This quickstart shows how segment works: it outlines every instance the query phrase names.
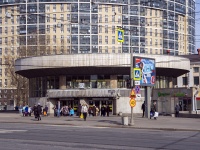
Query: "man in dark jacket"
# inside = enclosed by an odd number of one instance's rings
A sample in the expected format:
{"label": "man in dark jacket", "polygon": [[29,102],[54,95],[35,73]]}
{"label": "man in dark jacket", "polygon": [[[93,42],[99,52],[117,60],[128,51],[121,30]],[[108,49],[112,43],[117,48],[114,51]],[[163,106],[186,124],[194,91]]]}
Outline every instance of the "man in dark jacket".
{"label": "man in dark jacket", "polygon": [[41,108],[40,103],[38,103],[37,110],[37,115],[38,121],[41,120],[42,106]]}
{"label": "man in dark jacket", "polygon": [[145,107],[145,101],[142,105],[141,109],[143,110],[143,114],[142,117],[144,117]]}
{"label": "man in dark jacket", "polygon": [[108,104],[106,108],[107,117],[109,117],[110,108]]}
{"label": "man in dark jacket", "polygon": [[96,106],[94,104],[92,108],[93,114],[93,116],[96,116]]}
{"label": "man in dark jacket", "polygon": [[178,103],[177,103],[175,107],[175,117],[179,117],[179,115],[180,107]]}
{"label": "man in dark jacket", "polygon": [[36,104],[35,104],[32,109],[34,113],[35,118],[37,118],[37,108]]}

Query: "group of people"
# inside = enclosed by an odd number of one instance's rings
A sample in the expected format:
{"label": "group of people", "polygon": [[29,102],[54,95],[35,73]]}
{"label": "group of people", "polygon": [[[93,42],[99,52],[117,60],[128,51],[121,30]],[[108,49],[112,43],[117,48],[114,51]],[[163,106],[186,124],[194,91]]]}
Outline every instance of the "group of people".
{"label": "group of people", "polygon": [[[156,103],[155,101],[151,107],[150,114],[150,120],[152,117],[156,120],[158,116],[157,116],[156,112],[157,114]],[[143,112],[142,117],[144,117],[145,112],[145,108],[146,106],[144,101],[141,107],[141,108]]]}
{"label": "group of people", "polygon": [[[150,120],[153,116],[155,120],[157,117],[155,117],[155,114],[157,110],[156,107],[156,103],[155,101],[151,107],[150,114]],[[181,109],[181,107],[179,103],[177,103],[175,107],[175,117],[179,117],[179,112]],[[144,102],[141,107],[142,111],[143,109],[143,113],[142,117],[144,117],[145,110],[146,104],[145,106],[145,102]]]}
{"label": "group of people", "polygon": [[74,109],[73,108],[69,106],[64,106],[60,108],[62,109],[60,109],[56,106],[53,107],[54,111],[54,116],[58,116],[56,117],[63,116],[73,116],[74,114]]}
{"label": "group of people", "polygon": [[31,116],[32,112],[37,120],[38,118],[38,121],[41,120],[41,116],[43,113],[44,117],[46,115],[48,115],[48,108],[46,105],[43,110],[42,108],[44,107],[40,105],[40,104],[39,102],[36,106],[36,104],[32,107],[31,107],[27,105],[22,107],[22,112],[23,116]]}
{"label": "group of people", "polygon": [[104,117],[107,115],[109,117],[110,108],[109,105],[105,106],[104,104],[101,108],[102,109],[100,109],[94,105],[91,107],[85,104],[81,105],[80,103],[78,109],[78,114],[80,117],[82,112],[83,116],[83,117],[86,122],[87,114],[90,116],[94,116],[94,117],[99,115],[99,111],[101,111],[101,116],[105,116]]}

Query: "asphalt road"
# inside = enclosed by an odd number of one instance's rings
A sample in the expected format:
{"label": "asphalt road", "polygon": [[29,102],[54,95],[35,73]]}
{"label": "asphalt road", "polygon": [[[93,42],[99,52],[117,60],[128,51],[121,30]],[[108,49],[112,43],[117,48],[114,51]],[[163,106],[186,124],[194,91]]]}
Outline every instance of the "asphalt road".
{"label": "asphalt road", "polygon": [[159,149],[182,150],[189,150],[187,149],[195,150],[200,149],[200,132],[182,131],[174,131],[152,130],[147,130],[124,128],[113,128],[91,127],[83,127],[79,126],[75,127],[67,126],[52,125],[30,124],[9,124],[0,123],[0,150],[20,150],[24,149],[29,150],[105,150],[152,150]]}

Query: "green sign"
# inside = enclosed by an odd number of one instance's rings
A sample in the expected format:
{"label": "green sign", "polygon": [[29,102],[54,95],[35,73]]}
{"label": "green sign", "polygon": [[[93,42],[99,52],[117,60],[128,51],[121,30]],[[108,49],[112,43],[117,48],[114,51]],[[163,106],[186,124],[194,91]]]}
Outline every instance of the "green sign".
{"label": "green sign", "polygon": [[162,97],[169,96],[171,94],[169,93],[164,93],[158,92],[158,97]]}

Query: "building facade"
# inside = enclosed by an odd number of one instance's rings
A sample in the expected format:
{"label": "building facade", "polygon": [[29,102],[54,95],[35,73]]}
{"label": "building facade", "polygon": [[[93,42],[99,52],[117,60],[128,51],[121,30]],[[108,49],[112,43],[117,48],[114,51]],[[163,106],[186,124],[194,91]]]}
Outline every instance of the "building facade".
{"label": "building facade", "polygon": [[[131,53],[131,47],[134,53],[167,55],[194,54],[195,12],[195,4],[194,0],[157,0],[153,1],[147,0],[117,0],[113,1],[97,0],[14,0],[1,0],[0,5],[0,64],[6,64],[10,61],[14,61],[16,58],[47,55],[64,54],[93,53]],[[0,85],[1,89],[13,89],[12,80],[6,73],[7,65],[2,65],[0,69]],[[124,28],[124,43],[119,43],[116,39],[117,28]]]}
{"label": "building facade", "polygon": [[[130,79],[130,54],[124,54],[79,54],[75,55],[71,54],[65,55],[57,55],[45,56],[29,57],[16,60],[15,72],[29,79],[30,91],[29,104],[32,105],[39,102],[43,105],[48,105],[52,114],[54,105],[60,103],[61,107],[67,105],[75,108],[76,110],[79,103],[86,103],[91,107],[94,103],[99,109],[103,105],[110,105],[110,110],[113,114],[117,114],[121,112],[126,113],[130,113],[130,107],[129,105],[131,88],[127,88],[127,79]],[[190,65],[190,61],[186,58],[174,56],[169,56],[151,55],[145,54],[145,57],[155,59],[156,67],[156,75],[158,79],[164,79],[165,82],[157,79],[156,84],[165,83],[163,86],[172,88],[174,86],[173,80],[166,80],[168,79],[172,79],[189,72]],[[137,98],[137,103],[134,112],[139,114],[141,111],[141,105],[144,101],[145,93],[144,95],[144,90],[141,86],[141,98]],[[135,57],[144,57],[144,54],[134,54]],[[183,61],[185,65],[181,65]],[[21,64],[27,64],[25,65],[19,65]]]}

